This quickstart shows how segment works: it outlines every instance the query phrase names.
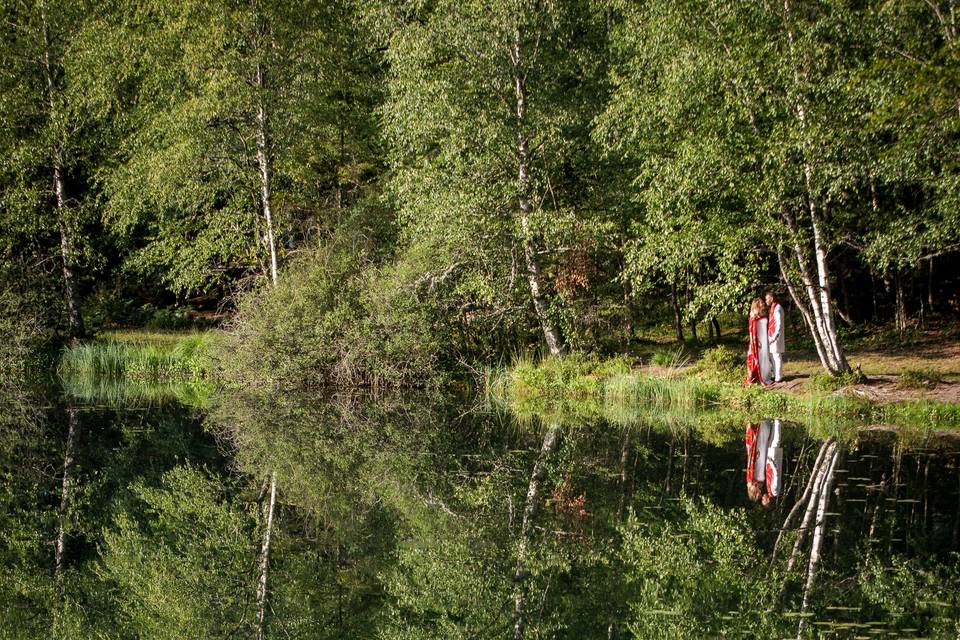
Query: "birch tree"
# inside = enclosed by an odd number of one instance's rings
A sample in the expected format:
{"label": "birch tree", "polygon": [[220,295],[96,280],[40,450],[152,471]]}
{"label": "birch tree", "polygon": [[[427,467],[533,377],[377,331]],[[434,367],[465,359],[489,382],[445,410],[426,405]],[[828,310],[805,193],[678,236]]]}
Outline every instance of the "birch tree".
{"label": "birch tree", "polygon": [[427,254],[425,277],[433,284],[451,282],[457,304],[494,313],[519,303],[532,311],[547,351],[557,356],[567,348],[560,329],[558,303],[550,287],[551,270],[566,232],[588,221],[588,215],[578,209],[574,157],[586,150],[586,125],[597,96],[595,68],[605,21],[584,2],[472,2],[443,2],[428,8],[417,3],[387,2],[378,22],[388,45],[388,99],[383,111],[394,175],[391,186],[397,198],[411,256]]}
{"label": "birch tree", "polygon": [[178,294],[203,292],[253,274],[275,284],[286,250],[304,241],[303,212],[308,211],[314,227],[325,214],[316,203],[317,184],[335,182],[337,169],[327,169],[333,155],[346,172],[353,132],[336,96],[351,92],[347,84],[356,73],[356,59],[366,53],[358,35],[349,38],[338,33],[351,23],[351,3],[309,3],[303,6],[260,0],[239,4],[199,0],[182,3],[148,3],[132,6],[114,23],[103,25],[104,37],[119,41],[117,47],[130,62],[119,66],[117,85],[133,85],[128,125],[117,163],[103,175],[108,197],[106,215],[113,228],[130,243],[130,269],[157,274]]}
{"label": "birch tree", "polygon": [[[621,48],[614,75],[614,97],[597,131],[609,150],[638,160],[637,186],[654,232],[647,241],[660,251],[688,251],[692,265],[727,258],[711,277],[710,298],[727,291],[727,302],[759,289],[758,276],[766,260],[774,257],[780,274],[812,337],[824,369],[834,374],[850,371],[837,331],[830,253],[840,245],[851,241],[870,223],[864,130],[867,105],[845,84],[865,66],[868,50],[855,26],[859,13],[836,3],[804,4],[802,11],[787,1],[746,4],[653,2],[640,7],[623,6],[624,21],[614,36]],[[713,227],[712,234],[696,234],[705,224]],[[726,268],[736,262],[749,268]]]}
{"label": "birch tree", "polygon": [[79,110],[67,66],[90,9],[85,2],[51,3],[20,3],[11,0],[0,5],[3,18],[2,70],[0,74],[0,110],[3,114],[1,179],[4,185],[2,205],[6,233],[20,231],[31,236],[31,243],[39,244],[41,253],[49,252],[57,256],[70,338],[77,339],[84,335],[79,275],[85,228],[90,211],[87,187],[89,167],[85,165],[89,151],[89,119]]}

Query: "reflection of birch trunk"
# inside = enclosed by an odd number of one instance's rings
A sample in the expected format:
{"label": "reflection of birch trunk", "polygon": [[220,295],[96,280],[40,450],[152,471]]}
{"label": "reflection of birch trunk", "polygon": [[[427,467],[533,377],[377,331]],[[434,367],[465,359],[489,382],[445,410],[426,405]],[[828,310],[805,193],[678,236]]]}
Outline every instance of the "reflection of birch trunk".
{"label": "reflection of birch trunk", "polygon": [[892,485],[893,493],[891,502],[892,506],[889,530],[888,528],[887,551],[888,555],[892,554],[893,541],[898,517],[898,504],[901,475],[903,451],[900,441],[895,445],[894,460],[894,467],[892,477]]}
{"label": "reflection of birch trunk", "polygon": [[[808,611],[810,599],[820,561],[828,508],[833,485],[834,475],[840,455],[839,448],[835,446],[829,468],[824,478],[817,509],[817,519],[809,558],[806,581],[804,586],[801,610],[801,614]],[[805,626],[807,616],[801,616],[798,628],[798,638],[800,637]]]}
{"label": "reflection of birch trunk", "polygon": [[532,541],[535,521],[541,500],[541,484],[546,474],[547,463],[550,456],[556,448],[560,429],[559,425],[551,425],[545,433],[540,453],[536,461],[529,481],[528,488],[521,526],[520,541],[517,553],[517,561],[514,579],[515,584],[514,589],[514,624],[513,639],[523,638],[525,609],[524,583],[528,574],[526,563],[529,548]]}
{"label": "reflection of birch trunk", "polygon": [[[629,489],[631,472],[629,465],[631,455],[631,431],[629,427],[625,429],[623,443],[621,448],[620,465],[620,493],[616,518],[618,526],[623,520],[624,514],[628,498],[630,493]],[[612,640],[615,634],[616,626],[615,621],[611,620],[608,624],[607,636],[608,640]]]}
{"label": "reflection of birch trunk", "polygon": [[62,579],[62,575],[66,545],[66,532],[69,516],[71,481],[71,473],[74,461],[73,457],[76,435],[78,428],[78,410],[72,406],[68,410],[68,431],[64,455],[63,472],[61,487],[61,499],[58,514],[58,531],[55,546],[55,557],[54,574],[58,584]]}
{"label": "reflection of birch trunk", "polygon": [[793,568],[799,553],[799,551],[805,540],[814,518],[816,511],[817,498],[822,490],[824,482],[829,466],[826,462],[835,453],[836,445],[834,442],[828,449],[826,457],[817,473],[813,491],[808,501],[801,525],[798,530],[797,537],[786,567],[787,574]]}
{"label": "reflection of birch trunk", "polygon": [[784,580],[773,602],[772,608],[777,607],[785,595],[789,585],[790,574],[800,555],[800,550],[812,525],[815,529],[815,539],[819,531],[821,538],[814,542],[819,563],[819,546],[822,542],[822,517],[814,521],[814,516],[820,513],[818,507],[822,505],[824,515],[826,506],[823,502],[825,495],[829,493],[833,475],[839,453],[839,445],[835,442],[829,442],[822,458],[818,456],[817,464],[819,468],[814,470],[811,481],[811,489],[802,521],[797,533],[792,550],[786,565]]}
{"label": "reflection of birch trunk", "polygon": [[262,540],[259,563],[260,572],[257,589],[257,640],[263,640],[265,636],[265,621],[268,578],[269,556],[276,497],[276,472],[271,472],[268,504],[266,508],[265,518],[266,522]]}
{"label": "reflection of birch trunk", "polygon": [[779,546],[785,531],[789,530],[793,525],[795,520],[799,515],[804,504],[808,504],[810,497],[813,492],[818,479],[818,474],[825,458],[826,453],[829,447],[833,442],[832,438],[824,442],[821,446],[818,455],[811,471],[810,477],[802,495],[787,516],[775,542],[771,558],[771,567],[776,560]]}
{"label": "reflection of birch trunk", "polygon": [[625,430],[623,442],[621,449],[620,470],[620,493],[617,512],[617,519],[618,523],[622,521],[627,500],[628,494],[628,484],[630,473],[629,465],[631,449],[631,432],[629,427]]}

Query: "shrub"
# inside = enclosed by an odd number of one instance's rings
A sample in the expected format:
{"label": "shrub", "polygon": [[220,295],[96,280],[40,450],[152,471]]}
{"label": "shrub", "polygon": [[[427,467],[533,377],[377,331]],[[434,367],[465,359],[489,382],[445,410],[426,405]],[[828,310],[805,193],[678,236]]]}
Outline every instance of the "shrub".
{"label": "shrub", "polygon": [[5,375],[21,375],[29,369],[38,369],[55,356],[57,345],[64,337],[59,304],[55,294],[44,282],[31,281],[22,282],[23,275],[17,276],[3,270],[0,274],[0,332],[3,336],[0,346],[0,371]]}
{"label": "shrub", "polygon": [[743,359],[733,350],[724,346],[718,346],[707,350],[695,365],[696,371],[706,377],[724,381],[735,382],[741,380],[744,374],[744,366]]}
{"label": "shrub", "polygon": [[651,364],[663,367],[672,368],[681,368],[687,366],[690,362],[690,357],[682,344],[673,349],[662,349],[655,351],[651,359]]}
{"label": "shrub", "polygon": [[942,382],[942,375],[937,371],[930,369],[906,369],[901,372],[900,377],[896,385],[898,389],[932,389]]}
{"label": "shrub", "polygon": [[814,391],[829,392],[835,391],[844,387],[862,383],[866,378],[859,370],[835,375],[826,372],[821,372],[813,374],[810,378],[807,386]]}
{"label": "shrub", "polygon": [[229,383],[241,384],[256,383],[317,386],[383,385],[387,386],[424,385],[433,380],[437,370],[437,348],[428,315],[395,279],[396,274],[362,261],[351,248],[332,245],[300,258],[285,270],[276,287],[265,286],[247,294],[241,300],[230,331],[230,338],[214,356],[222,376]]}

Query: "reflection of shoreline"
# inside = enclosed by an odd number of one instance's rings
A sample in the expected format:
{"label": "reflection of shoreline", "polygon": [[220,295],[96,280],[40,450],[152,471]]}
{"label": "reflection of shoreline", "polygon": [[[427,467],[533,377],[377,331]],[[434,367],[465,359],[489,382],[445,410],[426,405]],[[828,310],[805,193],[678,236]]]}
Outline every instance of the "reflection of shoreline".
{"label": "reflection of shoreline", "polygon": [[193,381],[155,381],[126,378],[122,379],[64,375],[59,378],[65,394],[82,401],[125,407],[138,406],[157,406],[174,403],[195,407],[202,407],[206,406],[215,388],[213,383],[205,380]]}

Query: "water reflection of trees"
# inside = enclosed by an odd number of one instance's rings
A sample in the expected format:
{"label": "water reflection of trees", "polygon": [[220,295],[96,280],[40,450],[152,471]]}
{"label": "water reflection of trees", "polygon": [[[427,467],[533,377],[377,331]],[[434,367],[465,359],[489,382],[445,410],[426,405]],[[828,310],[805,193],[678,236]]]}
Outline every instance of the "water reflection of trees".
{"label": "water reflection of trees", "polygon": [[[2,495],[10,537],[1,546],[13,579],[3,585],[4,621],[51,620],[73,637],[255,637],[258,583],[270,474],[276,477],[276,507],[265,599],[264,636],[317,638],[586,637],[710,637],[750,632],[759,637],[814,635],[825,628],[843,634],[911,628],[934,637],[956,633],[958,470],[956,449],[940,440],[905,440],[897,434],[871,430],[850,438],[818,440],[797,426],[784,429],[784,491],[769,510],[749,503],[745,496],[743,430],[713,424],[707,433],[689,421],[517,423],[508,416],[455,398],[344,396],[324,399],[291,393],[254,396],[221,395],[203,419],[223,451],[213,451],[189,412],[116,410],[74,405],[74,436],[70,437],[70,407],[31,400],[7,411],[0,452],[10,489]],[[60,525],[65,530],[60,596],[54,578]]]}

